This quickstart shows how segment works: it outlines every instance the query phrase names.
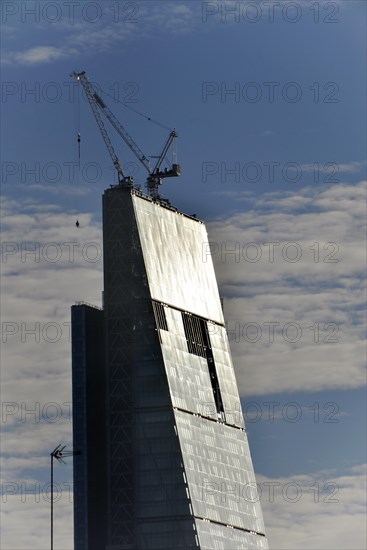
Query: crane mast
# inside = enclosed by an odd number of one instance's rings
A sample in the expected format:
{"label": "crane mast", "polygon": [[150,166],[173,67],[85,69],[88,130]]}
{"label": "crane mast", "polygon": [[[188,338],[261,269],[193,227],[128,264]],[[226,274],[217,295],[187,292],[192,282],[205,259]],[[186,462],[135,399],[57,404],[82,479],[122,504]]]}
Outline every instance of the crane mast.
{"label": "crane mast", "polygon": [[152,171],[149,160],[144,154],[116,117],[95,90],[87,78],[85,71],[78,73],[74,71],[70,75],[75,77],[82,86],[84,90],[96,121],[118,175],[119,185],[132,187],[132,178],[124,175],[122,167],[113,146],[101,116],[101,113],[105,116],[137,158],[144,167],[148,173],[147,182],[148,193],[155,198],[159,198],[158,188],[164,178],[169,177],[173,177],[181,175],[180,165],[174,163],[170,169],[161,170],[161,165],[173,141],[177,136],[175,130],[170,131],[168,138],[165,143],[156,163]]}

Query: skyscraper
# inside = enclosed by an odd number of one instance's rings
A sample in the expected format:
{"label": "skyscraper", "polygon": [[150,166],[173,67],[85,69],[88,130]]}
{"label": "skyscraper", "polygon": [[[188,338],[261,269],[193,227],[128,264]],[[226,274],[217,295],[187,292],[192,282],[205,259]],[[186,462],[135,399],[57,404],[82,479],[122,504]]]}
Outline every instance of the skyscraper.
{"label": "skyscraper", "polygon": [[[104,284],[104,312],[82,305],[73,306],[73,386],[74,448],[83,451],[74,461],[76,498],[74,502],[75,550],[156,550],[195,549],[206,550],[267,549],[267,544],[255,480],[212,260],[205,253],[208,240],[204,224],[194,217],[185,215],[165,202],[145,195],[134,189],[118,185],[105,191],[103,200]],[[97,432],[92,434],[97,413]]]}

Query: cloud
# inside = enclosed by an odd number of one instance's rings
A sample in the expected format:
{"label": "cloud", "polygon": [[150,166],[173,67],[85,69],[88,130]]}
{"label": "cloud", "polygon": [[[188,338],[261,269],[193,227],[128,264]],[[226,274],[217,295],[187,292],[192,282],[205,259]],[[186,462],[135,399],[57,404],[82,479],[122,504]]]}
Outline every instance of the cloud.
{"label": "cloud", "polygon": [[9,61],[16,63],[30,65],[54,61],[61,58],[65,56],[65,50],[61,49],[51,46],[36,46],[22,52],[15,52],[9,56]]}
{"label": "cloud", "polygon": [[[71,430],[70,419],[66,413],[71,397],[70,364],[71,337],[70,330],[70,305],[81,299],[99,305],[101,301],[102,271],[102,247],[100,226],[90,215],[78,213],[80,228],[75,228],[75,215],[66,214],[56,205],[38,205],[23,199],[21,206],[16,200],[4,200],[2,209],[3,235],[1,263],[4,294],[2,298],[2,389],[6,418],[5,429],[14,424],[16,430],[3,435],[7,443],[7,453],[34,453],[36,446],[45,451],[47,442],[53,441],[53,432],[56,424],[52,420],[52,415],[61,414],[57,426],[58,437],[64,436],[70,442]],[[28,422],[23,422],[24,417],[35,425],[30,431]],[[22,452],[18,447],[22,438]],[[47,407],[52,402],[57,408]]]}
{"label": "cloud", "polygon": [[[1,263],[3,288],[2,307],[2,483],[3,547],[12,550],[27,548],[38,550],[49,548],[49,454],[59,442],[72,446],[71,402],[71,363],[70,306],[81,298],[98,305],[101,301],[102,268],[101,227],[90,215],[78,213],[80,228],[75,228],[75,216],[64,212],[57,204],[39,204],[23,195],[22,202],[5,198],[2,203],[3,237]],[[73,549],[72,534],[72,470],[70,465],[57,468],[55,480],[63,491],[55,505],[55,548]]]}
{"label": "cloud", "polygon": [[32,65],[48,63],[60,59],[75,58],[83,54],[90,54],[98,49],[98,51],[107,51],[116,42],[123,39],[126,35],[125,33],[118,34],[117,37],[112,28],[110,26],[99,29],[87,30],[87,27],[82,31],[75,31],[63,38],[54,37],[52,43],[54,44],[58,42],[58,46],[36,46],[20,51],[3,51],[2,61],[6,64]]}
{"label": "cloud", "polygon": [[[207,225],[221,294],[224,298],[224,310],[241,395],[250,395],[288,391],[319,391],[329,389],[348,389],[365,385],[364,306],[366,252],[365,241],[365,182],[354,185],[335,185],[325,189],[306,188],[296,193],[270,193],[258,198],[253,198],[251,211],[235,213],[225,220],[214,220]],[[245,199],[251,203],[248,193]]]}
{"label": "cloud", "polygon": [[[12,189],[18,189],[22,191],[20,192],[30,191],[46,193],[49,193],[53,195],[72,196],[76,197],[88,195],[96,192],[95,187],[90,186],[80,187],[82,186],[77,187],[72,184],[55,185],[50,183],[33,183],[35,184],[29,183],[26,184],[22,183],[17,183],[12,185]],[[46,205],[41,208],[46,209],[53,208],[56,206],[54,205]],[[39,209],[41,206],[39,204]]]}
{"label": "cloud", "polygon": [[[33,36],[36,43],[25,49],[2,49],[2,63],[34,66],[65,58],[76,59],[80,56],[92,55],[99,52],[107,52],[124,42],[129,43],[136,40],[143,34],[145,38],[155,38],[159,32],[168,37],[187,35],[198,30],[206,32],[214,26],[222,28],[239,22],[245,25],[253,24],[254,20],[265,24],[269,22],[271,10],[264,8],[259,11],[252,3],[226,0],[227,2],[213,3],[207,2],[203,8],[202,3],[184,2],[133,2],[121,9],[115,5],[106,5],[95,3],[97,7],[92,8],[90,12],[76,3],[71,11],[67,6],[59,6],[57,21],[52,19],[51,13],[40,14],[37,29]],[[6,23],[5,28],[9,40],[19,41],[19,29]],[[282,20],[282,4],[287,4],[289,0],[279,0],[274,11],[276,20]],[[343,7],[352,4],[351,0],[335,0],[333,3]],[[31,25],[32,20],[22,15],[22,5],[20,14],[26,19],[22,23]],[[268,130],[261,135],[271,135]]]}
{"label": "cloud", "polygon": [[[309,187],[295,194],[275,193],[252,200],[252,210],[234,214],[225,220],[214,220],[208,224],[209,239],[215,249],[213,257],[224,302],[224,310],[241,396],[288,391],[312,391],[361,387],[364,383],[364,282],[365,264],[364,209],[365,183],[354,185],[336,185],[320,191]],[[70,353],[70,305],[79,299],[100,305],[102,281],[102,247],[100,226],[87,214],[68,215],[53,205],[37,205],[24,199],[21,208],[17,201],[5,200],[3,208],[3,249],[2,262],[3,284],[7,291],[2,304],[2,320],[3,353],[8,359],[8,369],[3,369],[3,381],[8,401],[42,402],[42,396],[47,395],[47,401],[70,402],[70,369],[68,357]],[[82,226],[75,229],[76,216]]]}
{"label": "cloud", "polygon": [[[324,168],[329,170],[333,169],[333,173],[332,176],[335,177],[337,173],[356,173],[364,169],[367,163],[359,161],[352,161],[348,163],[341,163],[337,164],[333,162],[330,163],[326,163]],[[302,171],[307,172],[315,173],[315,164],[302,164],[301,167]],[[292,170],[292,168],[290,165],[289,169]],[[334,167],[336,171],[334,173]]]}
{"label": "cloud", "polygon": [[278,550],[320,550],[357,550],[365,548],[367,542],[366,537],[365,520],[366,508],[365,499],[366,465],[359,465],[342,474],[334,470],[316,472],[312,475],[304,475],[273,479],[262,476],[257,476],[257,482],[260,486],[262,507],[267,535],[269,539],[269,547]]}
{"label": "cloud", "polygon": [[[2,545],[7,550],[18,550],[22,549],[47,550],[50,546],[50,495],[47,483],[42,482],[39,487],[35,485],[34,481],[27,484],[23,491],[23,496],[21,486],[11,485],[7,486],[7,491],[16,490],[16,494],[3,496],[2,513]],[[55,487],[58,487],[58,494],[55,490],[54,517],[54,547],[69,550],[74,548],[72,531],[73,519],[72,491],[67,484],[60,483]],[[24,494],[26,489],[29,494]]]}
{"label": "cloud", "polygon": [[184,3],[176,3],[157,2],[141,4],[133,3],[122,13],[110,6],[98,7],[101,11],[94,21],[91,14],[81,13],[76,9],[72,24],[67,24],[68,15],[60,13],[65,17],[52,26],[52,38],[49,38],[50,25],[44,20],[37,28],[39,32],[34,34],[38,42],[42,38],[44,42],[50,41],[47,45],[35,45],[23,50],[3,50],[2,62],[6,64],[31,65],[42,64],[65,58],[77,58],[82,55],[92,55],[96,53],[111,51],[119,43],[136,41],[143,32],[145,38],[154,38],[159,33],[163,33],[167,36],[185,35],[192,32],[200,22],[200,14],[198,8]]}
{"label": "cloud", "polygon": [[[364,183],[354,185],[302,190],[293,196],[286,193],[273,193],[257,199],[247,194],[251,210],[208,223],[210,239],[220,246],[214,257],[221,289],[241,395],[252,395],[289,391],[355,387],[363,384],[363,317],[360,305],[363,299],[364,250],[363,211]],[[3,428],[3,483],[16,483],[17,493],[8,496],[3,507],[7,528],[3,536],[3,545],[10,550],[22,548],[48,548],[49,500],[42,494],[38,503],[33,494],[22,503],[19,482],[46,484],[49,452],[60,442],[71,445],[70,305],[81,299],[99,305],[101,300],[102,258],[94,259],[102,249],[100,224],[89,214],[77,214],[82,227],[75,229],[75,217],[52,203],[39,205],[33,200],[22,197],[22,202],[7,199],[3,201],[3,233],[2,280],[5,291],[2,308],[3,395],[6,399],[3,415],[7,418]],[[309,488],[317,480],[323,486],[329,479],[339,484],[339,504],[329,508],[323,501],[318,508],[313,501],[303,499],[296,503],[262,501],[271,547],[279,549],[362,548],[364,543],[360,525],[361,472],[352,470],[346,477],[332,472],[316,479],[306,475],[294,479],[307,489],[311,499],[313,494]],[[57,547],[72,548],[72,506],[67,492],[57,504]],[[266,336],[255,342],[243,340],[242,331],[238,343],[236,323],[242,328],[247,323],[258,323]],[[242,253],[245,243],[261,244],[262,258],[256,262],[248,261],[256,248],[248,248],[244,259]],[[288,261],[297,249],[289,247],[284,259],[284,243],[297,242],[303,255],[298,262]],[[274,262],[269,262],[269,249],[264,243],[279,242],[274,248]],[[275,322],[273,343],[269,343],[267,322]],[[58,481],[68,481],[66,470],[59,470]],[[295,328],[302,328],[302,337],[294,342]],[[338,243],[338,250],[323,247],[328,242]],[[221,243],[225,251],[234,250],[235,254],[222,256]],[[240,247],[240,261],[235,261],[237,242]],[[338,263],[324,262],[326,257],[332,258],[334,253]],[[254,325],[247,334],[251,338],[254,334]],[[284,334],[284,326],[293,323]],[[339,342],[327,342],[335,336]]]}

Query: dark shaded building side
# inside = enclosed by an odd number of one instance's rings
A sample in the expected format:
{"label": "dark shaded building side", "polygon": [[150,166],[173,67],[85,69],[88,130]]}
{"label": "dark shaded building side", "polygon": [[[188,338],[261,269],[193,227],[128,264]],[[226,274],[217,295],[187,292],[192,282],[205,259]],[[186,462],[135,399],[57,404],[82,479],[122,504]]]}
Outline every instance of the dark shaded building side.
{"label": "dark shaded building side", "polygon": [[71,306],[72,324],[72,387],[73,409],[73,449],[81,454],[74,457],[73,465],[74,473],[74,536],[75,548],[79,550],[104,550],[106,537],[106,511],[107,507],[106,484],[106,446],[105,377],[104,315],[102,310],[85,304]]}

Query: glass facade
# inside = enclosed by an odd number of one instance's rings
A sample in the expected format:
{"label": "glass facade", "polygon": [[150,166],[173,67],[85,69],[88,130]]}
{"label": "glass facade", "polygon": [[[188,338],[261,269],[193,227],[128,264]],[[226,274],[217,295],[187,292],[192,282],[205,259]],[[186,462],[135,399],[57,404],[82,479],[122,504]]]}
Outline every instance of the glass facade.
{"label": "glass facade", "polygon": [[[207,250],[208,237],[203,223],[132,189],[113,187],[104,193],[104,264],[105,390],[101,414],[106,428],[106,469],[101,473],[106,489],[107,528],[105,542],[98,550],[224,549],[267,549],[267,544],[254,475],[213,265]],[[76,506],[75,516],[95,504],[87,498]],[[74,368],[80,383],[84,383],[82,370],[88,370],[88,365],[82,363]],[[76,550],[84,550],[81,537],[76,534]],[[89,417],[83,426],[73,428],[79,433],[87,428]],[[75,526],[82,533],[84,527],[80,523]]]}

